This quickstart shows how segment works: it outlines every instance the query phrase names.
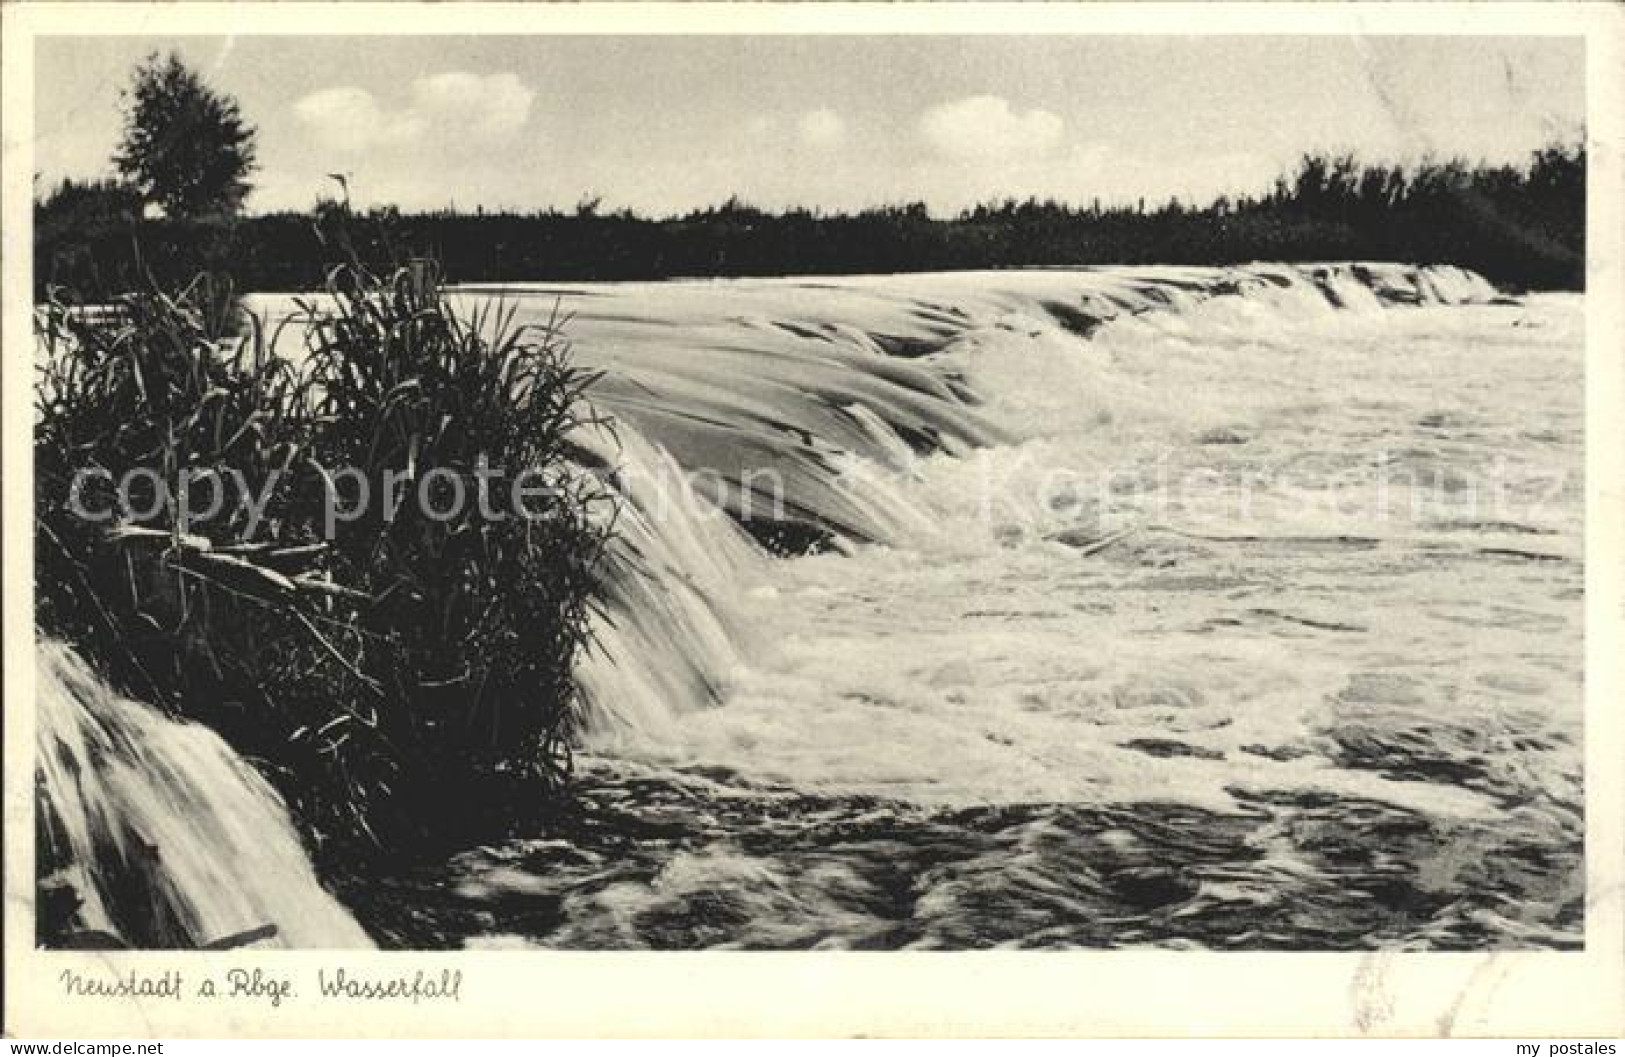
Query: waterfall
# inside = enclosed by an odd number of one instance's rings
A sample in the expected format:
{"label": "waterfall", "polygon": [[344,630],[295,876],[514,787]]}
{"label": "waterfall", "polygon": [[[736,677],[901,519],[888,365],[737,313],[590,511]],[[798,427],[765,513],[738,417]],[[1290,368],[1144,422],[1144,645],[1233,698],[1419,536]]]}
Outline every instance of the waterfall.
{"label": "waterfall", "polygon": [[66,917],[74,900],[80,941],[145,948],[188,948],[245,942],[289,948],[352,948],[372,946],[364,931],[318,882],[279,797],[259,775],[210,730],[198,724],[173,720],[142,704],[120,697],[66,645],[44,640],[36,650],[36,707],[41,845],[36,855],[58,871],[38,888]]}
{"label": "waterfall", "polygon": [[[752,630],[747,601],[773,551],[796,554],[811,540],[842,550],[873,543],[925,551],[981,542],[986,526],[964,511],[970,450],[1004,447],[1076,419],[1090,407],[1143,416],[1169,404],[1164,393],[1135,394],[1135,407],[1087,360],[1093,331],[1151,320],[1172,327],[1266,314],[1283,325],[1390,306],[1489,300],[1495,288],[1461,269],[1375,264],[954,273],[822,279],[581,285],[568,332],[580,360],[605,372],[591,398],[617,422],[616,438],[581,438],[623,500],[618,532],[602,575],[602,612],[595,626],[596,647],[577,666],[589,746],[610,752],[630,741],[658,746],[682,714],[723,704],[739,673],[763,647]],[[995,407],[995,395],[1022,390],[1054,398],[1054,407]],[[936,489],[910,488],[908,477],[931,461]],[[537,310],[548,312],[572,288],[538,290]],[[530,307],[523,284],[501,291],[524,314]]]}
{"label": "waterfall", "polygon": [[[612,752],[623,743],[654,744],[686,713],[723,707],[740,674],[772,646],[752,620],[751,593],[764,589],[774,556],[821,548],[850,553],[871,545],[926,552],[951,539],[972,451],[1004,448],[1044,435],[1044,415],[998,405],[1001,394],[1059,389],[1072,423],[1083,414],[1076,391],[1094,387],[1097,403],[1119,397],[1091,357],[1090,337],[1104,326],[1133,327],[1144,317],[1176,330],[1184,318],[1268,315],[1284,324],[1333,312],[1492,300],[1494,287],[1461,269],[1358,265],[1047,270],[705,283],[607,284],[504,290],[526,312],[550,313],[558,295],[582,295],[568,333],[583,364],[606,371],[591,398],[618,421],[616,435],[581,438],[585,452],[621,498],[616,540],[604,566],[595,644],[577,667],[588,747]],[[368,936],[320,886],[275,791],[213,733],[118,696],[67,647],[46,641],[37,649],[42,857],[54,872],[42,880],[41,893],[76,903],[75,924],[136,947],[191,947],[237,940],[296,947],[367,946]],[[284,298],[258,298],[271,316],[288,309]]]}
{"label": "waterfall", "polygon": [[621,499],[614,539],[600,571],[601,606],[593,624],[593,645],[577,665],[576,680],[583,698],[586,723],[601,745],[623,735],[658,736],[660,727],[685,708],[720,703],[734,671],[751,651],[751,633],[738,611],[739,591],[766,556],[722,509],[699,496],[670,455],[648,443],[635,429],[618,429],[614,438],[592,429],[579,439],[601,465],[615,467],[612,482]]}

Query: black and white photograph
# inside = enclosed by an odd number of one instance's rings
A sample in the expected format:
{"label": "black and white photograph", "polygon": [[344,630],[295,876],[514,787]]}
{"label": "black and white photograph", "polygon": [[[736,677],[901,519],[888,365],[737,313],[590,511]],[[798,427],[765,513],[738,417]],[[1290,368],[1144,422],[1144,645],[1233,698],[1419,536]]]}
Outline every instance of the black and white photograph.
{"label": "black and white photograph", "polygon": [[[55,32],[34,36],[28,164],[31,266],[7,297],[27,296],[33,358],[8,347],[8,448],[29,420],[32,474],[29,566],[6,569],[32,611],[30,770],[5,781],[31,798],[31,913],[35,951],[320,951],[543,952],[1580,952],[1587,949],[1588,545],[1588,187],[1597,169],[1585,32],[968,33],[570,32],[480,22],[479,32],[325,31],[315,16],[301,33]],[[320,983],[363,998],[366,973]],[[107,987],[87,971],[66,997]]]}

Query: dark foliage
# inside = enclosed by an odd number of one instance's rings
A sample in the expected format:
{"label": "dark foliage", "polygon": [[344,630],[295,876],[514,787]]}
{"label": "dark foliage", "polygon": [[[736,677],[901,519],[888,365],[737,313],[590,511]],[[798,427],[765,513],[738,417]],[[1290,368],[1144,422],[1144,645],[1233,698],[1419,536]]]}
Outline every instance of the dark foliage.
{"label": "dark foliage", "polygon": [[[771,214],[736,201],[663,221],[601,211],[590,201],[573,210],[523,214],[374,211],[371,235],[354,248],[363,260],[380,263],[410,253],[434,255],[459,282],[565,279],[647,279],[680,276],[856,273],[996,267],[1367,259],[1456,264],[1474,269],[1506,288],[1579,288],[1584,284],[1585,148],[1550,147],[1519,169],[1440,162],[1410,167],[1362,164],[1350,157],[1309,156],[1267,195],[1215,201],[1201,209],[1170,203],[1155,209],[1069,205],[1031,200],[984,204],[950,219],[934,219],[918,204],[831,215],[800,209]],[[139,243],[146,268],[171,281],[213,256],[230,261],[237,277],[258,290],[303,290],[321,281],[321,251],[310,235],[311,215],[280,213],[245,219],[236,227],[208,220],[69,228],[50,223],[42,205],[36,245],[42,293],[46,276],[90,292],[139,274],[133,247]]]}
{"label": "dark foliage", "polygon": [[124,136],[113,160],[118,172],[146,201],[158,204],[169,218],[236,213],[250,189],[247,177],[255,168],[255,130],[244,121],[236,101],[212,90],[173,53],[164,58],[154,54],[135,70],[130,87],[125,92]]}
{"label": "dark foliage", "polygon": [[[593,378],[573,367],[558,331],[519,328],[489,312],[461,318],[442,295],[432,267],[417,265],[381,280],[352,265],[334,271],[326,298],[305,304],[283,341],[303,339],[302,364],[284,358],[223,284],[200,279],[176,295],[133,293],[93,309],[57,298],[38,311],[44,363],[36,428],[36,620],[42,632],[71,642],[124,692],[208,724],[273,779],[316,847],[404,849],[502,824],[520,797],[531,808],[565,776],[576,698],[570,673],[587,639],[594,569],[614,520],[595,482],[571,471],[569,434],[583,423],[581,395]],[[553,486],[527,504],[530,518],[492,519],[474,503],[453,517],[432,516],[408,498],[387,519],[379,502],[364,516],[327,518],[342,466],[377,481],[390,470],[408,491],[435,473],[468,482],[478,465],[513,478],[534,468]],[[92,524],[68,504],[77,473],[106,471],[81,491],[80,511],[114,511],[113,483],[133,470],[149,472],[130,493],[132,514]],[[190,511],[155,503],[160,481],[170,496],[192,498]],[[182,475],[219,475],[183,491]],[[264,498],[257,518],[241,498]],[[215,487],[229,498],[211,511]]]}
{"label": "dark foliage", "polygon": [[[64,180],[41,199],[36,200],[34,213],[36,258],[35,285],[39,293],[62,284],[99,292],[121,287],[120,274],[130,270],[121,263],[115,263],[111,274],[102,270],[109,242],[134,232],[143,208],[140,193],[128,184],[115,180],[84,182]],[[128,246],[117,257],[128,257]]]}

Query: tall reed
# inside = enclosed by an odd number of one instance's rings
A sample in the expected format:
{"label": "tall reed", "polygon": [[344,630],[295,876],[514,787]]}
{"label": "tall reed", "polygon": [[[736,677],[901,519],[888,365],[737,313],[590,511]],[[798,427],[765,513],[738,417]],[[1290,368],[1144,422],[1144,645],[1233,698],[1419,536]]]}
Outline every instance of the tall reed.
{"label": "tall reed", "polygon": [[[272,334],[233,298],[229,284],[206,275],[172,295],[151,288],[90,307],[56,295],[40,307],[36,431],[37,622],[44,633],[70,641],[126,693],[210,725],[277,784],[316,849],[398,849],[469,834],[538,802],[567,776],[576,696],[570,673],[587,642],[594,569],[613,530],[613,501],[595,479],[574,468],[572,434],[596,423],[583,397],[595,377],[575,367],[560,328],[516,326],[511,312],[482,307],[460,314],[427,261],[380,276],[347,264]],[[509,482],[531,470],[548,484],[527,503],[527,517],[493,518],[476,502],[447,517],[412,500],[352,510],[337,481],[393,478],[398,490],[414,494],[428,477],[474,489],[476,468]],[[212,511],[203,481],[222,482],[228,499]],[[136,479],[122,511],[115,483]]]}

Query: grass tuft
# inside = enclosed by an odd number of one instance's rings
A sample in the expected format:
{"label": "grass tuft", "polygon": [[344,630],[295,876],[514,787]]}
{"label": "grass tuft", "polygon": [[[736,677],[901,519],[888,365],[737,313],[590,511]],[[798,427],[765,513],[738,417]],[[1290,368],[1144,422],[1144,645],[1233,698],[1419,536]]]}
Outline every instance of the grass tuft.
{"label": "grass tuft", "polygon": [[[499,306],[458,312],[429,261],[381,275],[345,264],[272,335],[234,299],[229,284],[205,275],[173,295],[151,289],[90,307],[56,295],[40,307],[36,431],[37,621],[43,633],[69,641],[126,693],[210,725],[276,783],[316,848],[411,848],[507,818],[566,779],[577,699],[571,672],[587,641],[595,568],[613,532],[613,501],[595,479],[574,469],[572,433],[595,423],[583,397],[596,377],[575,367],[560,326],[524,327]],[[503,491],[526,470],[540,475],[521,518],[499,502],[477,503],[480,475]],[[129,515],[118,513],[115,485],[136,471]],[[346,485],[365,479],[374,500],[359,512]],[[470,497],[455,512],[425,479]],[[76,479],[81,510],[116,512],[104,522],[87,521],[70,503]],[[153,501],[185,494],[191,506]],[[214,487],[227,499],[210,511]]]}

